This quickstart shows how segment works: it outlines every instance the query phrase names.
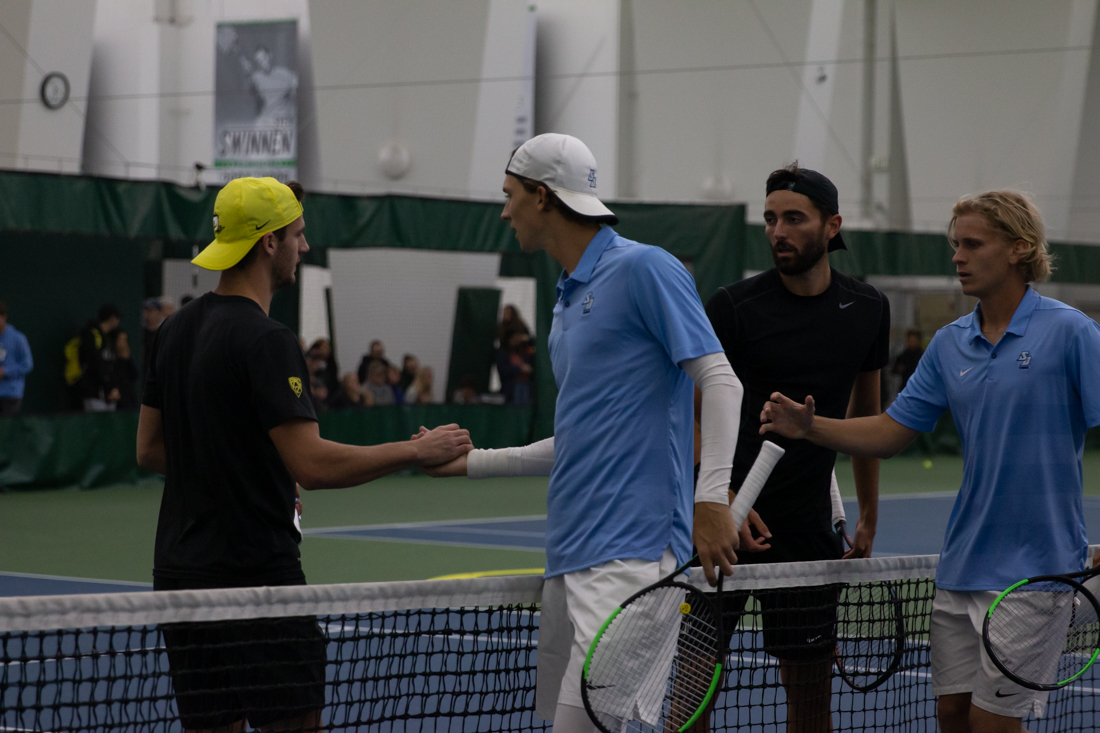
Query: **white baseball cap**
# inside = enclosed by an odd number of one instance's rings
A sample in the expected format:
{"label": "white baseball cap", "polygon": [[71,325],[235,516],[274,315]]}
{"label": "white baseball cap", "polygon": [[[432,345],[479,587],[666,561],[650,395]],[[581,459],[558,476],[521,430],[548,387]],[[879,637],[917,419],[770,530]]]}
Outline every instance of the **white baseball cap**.
{"label": "white baseball cap", "polygon": [[599,200],[598,195],[595,157],[584,143],[573,136],[554,133],[546,133],[529,139],[514,152],[506,168],[506,172],[544,184],[569,208],[578,214],[589,217],[607,217],[613,224],[618,223],[618,217]]}

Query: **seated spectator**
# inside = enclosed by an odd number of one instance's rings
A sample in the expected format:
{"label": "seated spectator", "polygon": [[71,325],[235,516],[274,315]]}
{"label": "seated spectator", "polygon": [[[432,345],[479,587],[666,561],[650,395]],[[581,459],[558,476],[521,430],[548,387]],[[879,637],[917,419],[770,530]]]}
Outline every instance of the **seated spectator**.
{"label": "seated spectator", "polygon": [[13,417],[20,411],[25,385],[25,377],[33,368],[33,360],[28,340],[25,335],[8,324],[7,305],[0,300],[0,417]]}
{"label": "seated spectator", "polygon": [[371,342],[369,352],[363,357],[358,369],[357,374],[361,383],[366,383],[368,380],[368,371],[371,364],[378,361],[388,368],[389,363],[385,356],[385,350],[383,342],[379,340],[375,340]]}
{"label": "seated spectator", "polygon": [[417,357],[411,354],[405,354],[403,358],[403,365],[399,387],[404,393],[416,378],[418,374],[420,367]]}
{"label": "seated spectator", "polygon": [[426,366],[419,369],[415,378],[408,388],[405,393],[405,403],[410,405],[417,404],[430,404],[432,401],[433,379],[433,372],[431,367]]}
{"label": "seated spectator", "polygon": [[330,395],[329,406],[333,409],[345,409],[369,406],[373,404],[369,394],[362,390],[357,375],[350,371],[341,381],[339,389]]}
{"label": "seated spectator", "polygon": [[326,412],[329,408],[329,392],[322,374],[318,373],[316,374],[311,374],[310,382],[311,398],[316,412]]}
{"label": "seated spectator", "polygon": [[124,331],[117,329],[108,336],[112,343],[112,348],[115,358],[110,363],[111,374],[108,380],[111,387],[118,392],[118,399],[116,405],[117,411],[137,411],[140,407],[137,388],[137,381],[140,375],[137,367],[131,357],[131,350],[128,340],[128,334]]}
{"label": "seated spectator", "polygon": [[528,327],[520,317],[517,308],[513,305],[505,305],[502,311],[502,320],[498,327],[498,339],[500,348],[505,348],[512,334],[517,332],[529,336],[530,332]]}
{"label": "seated spectator", "polygon": [[901,378],[898,388],[899,394],[905,387],[908,380],[913,374],[924,351],[922,347],[922,332],[918,329],[908,329],[906,337],[906,349],[896,357],[893,369],[893,373]]}
{"label": "seated spectator", "polygon": [[505,398],[505,403],[521,406],[528,406],[531,402],[531,387],[533,371],[533,349],[529,335],[517,330],[511,332],[506,342],[502,343],[496,357],[496,365],[501,384],[501,391]]}
{"label": "seated spectator", "polygon": [[476,379],[473,375],[467,374],[460,378],[459,386],[452,396],[452,402],[455,404],[465,405],[480,404],[480,397],[477,390]]}
{"label": "seated spectator", "polygon": [[371,362],[368,368],[367,380],[362,386],[363,391],[370,396],[371,404],[378,406],[395,404],[394,393],[387,381],[387,367],[380,359]]}
{"label": "seated spectator", "polygon": [[394,364],[387,367],[387,383],[393,392],[395,404],[403,404],[404,400],[404,390],[400,388],[401,372]]}
{"label": "seated spectator", "polygon": [[332,353],[331,342],[327,339],[322,338],[314,341],[306,353],[307,368],[312,377],[320,375],[325,385],[327,391],[330,395],[335,394],[339,387],[338,368]]}

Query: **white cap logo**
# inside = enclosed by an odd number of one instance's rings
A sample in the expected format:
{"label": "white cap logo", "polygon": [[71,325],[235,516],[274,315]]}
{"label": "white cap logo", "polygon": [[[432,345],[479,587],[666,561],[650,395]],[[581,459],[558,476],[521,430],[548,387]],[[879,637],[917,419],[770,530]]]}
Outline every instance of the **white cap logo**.
{"label": "white cap logo", "polygon": [[617,224],[618,218],[598,199],[596,159],[583,142],[572,136],[554,133],[547,133],[530,139],[517,149],[507,167],[506,172],[543,183],[552,190],[567,207],[584,216],[599,217]]}

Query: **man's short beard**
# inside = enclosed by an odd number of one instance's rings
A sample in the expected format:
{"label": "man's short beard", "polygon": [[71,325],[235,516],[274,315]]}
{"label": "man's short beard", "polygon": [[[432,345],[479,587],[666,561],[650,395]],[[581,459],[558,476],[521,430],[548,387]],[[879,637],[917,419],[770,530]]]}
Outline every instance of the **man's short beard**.
{"label": "man's short beard", "polygon": [[824,236],[824,226],[819,238],[809,244],[801,251],[795,250],[794,258],[782,264],[777,257],[775,247],[772,248],[773,262],[780,273],[790,276],[795,276],[803,274],[818,264],[822,258],[828,254],[828,243]]}
{"label": "man's short beard", "polygon": [[272,282],[273,290],[278,290],[293,284],[296,279],[295,275],[296,265],[289,264],[293,261],[294,250],[288,249],[286,258],[284,259],[282,246],[283,247],[285,240],[279,240],[279,245],[272,263]]}

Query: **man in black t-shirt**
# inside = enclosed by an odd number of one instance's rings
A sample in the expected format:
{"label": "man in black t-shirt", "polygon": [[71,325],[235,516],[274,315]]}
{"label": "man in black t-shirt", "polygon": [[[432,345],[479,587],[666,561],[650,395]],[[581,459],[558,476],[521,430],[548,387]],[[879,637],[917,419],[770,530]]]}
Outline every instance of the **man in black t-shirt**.
{"label": "man in black t-shirt", "polygon": [[[270,177],[231,180],[219,193],[214,210],[215,239],[193,263],[222,273],[218,287],[169,317],[157,331],[139,420],[137,450],[139,466],[166,475],[154,555],[154,590],[168,590],[304,584],[294,519],[296,482],[307,490],[355,486],[408,467],[445,463],[473,449],[467,432],[452,425],[425,432],[414,441],[366,447],[344,445],[321,439],[311,398],[309,373],[296,334],[267,315],[276,289],[293,283],[300,255],[307,251],[299,185],[285,185]],[[313,617],[211,624],[177,624],[163,629],[181,720],[185,729],[265,727],[281,730],[316,730],[324,700],[326,642]]]}
{"label": "man in black t-shirt", "polygon": [[[835,187],[824,175],[793,165],[772,173],[767,182],[765,222],[776,268],[720,289],[705,308],[729,359],[745,390],[730,489],[740,487],[761,447],[760,413],[772,393],[778,391],[800,401],[813,394],[819,413],[838,418],[879,414],[879,370],[887,364],[890,321],[888,300],[879,290],[831,269],[827,252],[844,248]],[[773,471],[741,533],[741,564],[870,557],[877,519],[878,460],[852,458],[860,509],[851,550],[845,554],[843,540],[831,527],[830,487],[836,453],[807,442],[772,437],[786,452]],[[777,594],[756,594],[763,611],[765,649],[780,660],[780,673],[788,695],[788,730],[828,731],[837,594],[835,588],[821,587]],[[732,602],[733,625],[744,609],[744,595]]]}

